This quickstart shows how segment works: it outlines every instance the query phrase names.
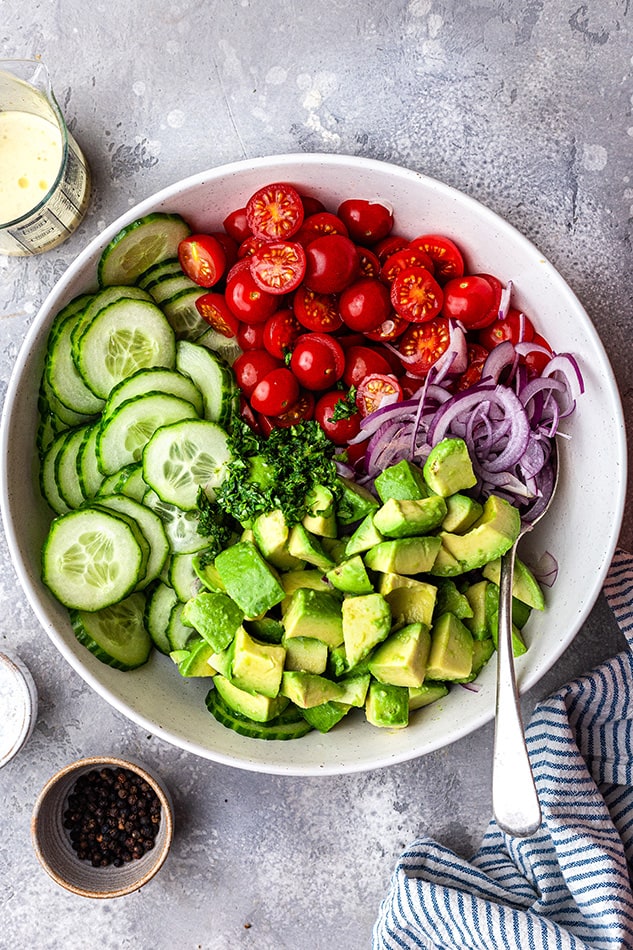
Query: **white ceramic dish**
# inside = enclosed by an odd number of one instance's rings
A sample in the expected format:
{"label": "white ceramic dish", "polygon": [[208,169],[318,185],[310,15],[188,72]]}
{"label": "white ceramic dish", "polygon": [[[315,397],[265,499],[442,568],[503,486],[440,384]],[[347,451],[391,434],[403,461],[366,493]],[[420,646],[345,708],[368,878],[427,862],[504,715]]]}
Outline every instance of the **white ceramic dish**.
{"label": "white ceramic dish", "polygon": [[453,237],[465,251],[470,269],[492,273],[514,284],[516,301],[535,321],[557,351],[572,351],[579,360],[587,388],[576,413],[564,428],[572,438],[561,440],[561,483],[551,512],[525,544],[538,554],[548,549],[559,559],[560,571],[545,613],[533,615],[525,632],[531,648],[518,664],[519,687],[524,691],[538,681],[569,645],[587,617],[599,593],[616,544],[623,512],[626,476],[626,452],[624,422],[617,386],[600,340],[582,305],[550,263],[517,231],[475,200],[421,174],[371,160],[337,155],[313,154],[280,156],[234,163],[188,178],[141,202],[112,224],[81,253],[47,297],[24,342],[7,393],[2,430],[2,510],[7,539],[18,576],[33,609],[51,640],[76,671],[109,703],[145,729],[186,750],[221,763],[256,771],[301,775],[324,775],[366,770],[401,762],[440,748],[475,730],[494,716],[495,663],[490,663],[480,678],[478,693],[455,687],[444,700],[414,715],[410,727],[397,732],[375,729],[358,714],[324,736],[315,732],[296,742],[268,742],[244,738],[218,724],[205,709],[206,681],[183,681],[168,658],[156,654],[143,669],[125,674],[103,665],[75,640],[66,613],[39,581],[40,550],[50,515],[38,492],[35,445],[38,384],[47,334],[53,315],[75,295],[95,287],[96,264],[102,250],[121,227],[154,210],[179,211],[196,230],[216,230],[228,212],[243,205],[256,188],[273,181],[289,180],[333,208],[348,197],[379,198],[394,205],[397,232],[412,237],[432,230]]}

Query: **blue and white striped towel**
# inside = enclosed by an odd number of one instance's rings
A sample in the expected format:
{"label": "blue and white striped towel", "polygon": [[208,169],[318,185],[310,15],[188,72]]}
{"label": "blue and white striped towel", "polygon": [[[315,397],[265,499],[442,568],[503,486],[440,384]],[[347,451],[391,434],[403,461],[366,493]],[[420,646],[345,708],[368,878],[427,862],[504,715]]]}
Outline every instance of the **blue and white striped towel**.
{"label": "blue and white striped towel", "polygon": [[617,550],[603,590],[630,648],[590,673],[571,682],[537,706],[525,733],[544,819],[536,835],[518,839],[501,831],[493,820],[476,855],[468,862],[427,837],[415,842],[400,858],[374,928],[373,950],[417,948],[432,950],[620,950],[633,947],[633,895],[629,873],[633,866],[633,557]]}

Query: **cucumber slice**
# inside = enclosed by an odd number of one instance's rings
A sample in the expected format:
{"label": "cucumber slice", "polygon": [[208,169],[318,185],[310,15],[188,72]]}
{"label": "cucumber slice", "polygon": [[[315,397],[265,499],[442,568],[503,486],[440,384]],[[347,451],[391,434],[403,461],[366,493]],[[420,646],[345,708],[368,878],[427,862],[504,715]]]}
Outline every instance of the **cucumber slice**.
{"label": "cucumber slice", "polygon": [[179,260],[175,257],[154,264],[141,274],[137,280],[136,285],[149,292],[153,286],[163,280],[168,279],[183,273]]}
{"label": "cucumber slice", "polygon": [[180,421],[197,419],[197,414],[191,403],[178,397],[158,392],[137,396],[121,404],[101,425],[97,443],[97,451],[100,469],[106,475],[116,472],[126,465],[140,461],[146,444],[158,429]]}
{"label": "cucumber slice", "polygon": [[78,458],[88,427],[81,427],[71,431],[68,437],[64,442],[55,460],[54,475],[59,493],[70,510],[80,507],[86,499],[83,492],[79,476]]}
{"label": "cucumber slice", "polygon": [[185,510],[162,500],[153,489],[148,489],[143,497],[143,503],[155,511],[162,521],[167,535],[171,551],[175,554],[193,554],[205,549],[208,545],[208,539],[198,532],[199,518],[199,513],[197,509]]}
{"label": "cucumber slice", "polygon": [[184,219],[178,214],[156,212],[143,217],[121,230],[106,247],[102,253],[98,266],[98,279],[101,287],[117,284],[126,285],[133,284],[149,267],[158,262],[178,256],[178,246],[181,240],[190,235],[191,231]]}
{"label": "cucumber slice", "polygon": [[57,460],[66,442],[72,434],[73,430],[66,429],[54,436],[44,453],[40,467],[40,487],[43,497],[54,512],[59,515],[70,511],[69,506],[60,493],[55,472]]}
{"label": "cucumber slice", "polygon": [[143,451],[143,474],[146,482],[162,500],[184,509],[194,509],[197,505],[198,489],[202,488],[209,497],[214,497],[214,491],[223,481],[230,456],[227,433],[215,423],[203,420],[187,420],[159,428],[148,441]]}
{"label": "cucumber slice", "polygon": [[61,425],[66,428],[72,428],[96,421],[93,414],[78,413],[65,406],[57,397],[50,387],[45,375],[42,376],[41,387],[51,411],[55,416]]}
{"label": "cucumber slice", "polygon": [[200,417],[203,413],[204,407],[201,393],[189,377],[170,369],[161,369],[145,368],[139,370],[116,385],[108,397],[103,410],[102,419],[111,416],[114,410],[125,401],[136,396],[153,392],[162,392],[177,396],[190,402]]}
{"label": "cucumber slice", "polygon": [[312,730],[311,726],[294,706],[289,706],[273,719],[267,722],[257,722],[240,715],[230,708],[220,694],[217,687],[218,677],[214,677],[216,687],[210,690],[206,698],[206,706],[209,711],[221,724],[246,737],[269,740],[288,740],[302,737]]}
{"label": "cucumber slice", "polygon": [[170,651],[184,649],[189,641],[197,635],[193,627],[186,625],[182,622],[182,612],[185,604],[181,602],[177,602],[171,610],[167,628],[167,638],[170,645]]}
{"label": "cucumber slice", "polygon": [[52,523],[42,551],[42,579],[63,606],[84,611],[97,611],[116,603],[132,593],[144,571],[144,552],[130,523],[118,514],[92,507],[86,507],[58,516]]}
{"label": "cucumber slice", "polygon": [[103,480],[96,495],[97,501],[100,497],[113,494],[122,493],[125,485],[128,479],[137,469],[139,463],[131,463],[124,466],[119,470],[105,477],[102,476]]}
{"label": "cucumber slice", "polygon": [[100,424],[96,423],[85,427],[83,440],[77,456],[77,471],[82,493],[86,499],[91,499],[97,494],[105,478],[98,468],[97,451],[97,441]]}
{"label": "cucumber slice", "polygon": [[138,299],[153,303],[153,299],[149,293],[136,286],[113,286],[101,290],[94,294],[81,313],[71,332],[71,345],[73,358],[76,363],[78,359],[78,345],[82,334],[101,311],[111,304],[124,299]]}
{"label": "cucumber slice", "polygon": [[106,399],[115,385],[144,367],[162,367],[173,368],[175,364],[175,340],[173,331],[162,311],[153,302],[123,298],[109,305],[98,313],[83,332],[77,343],[76,364],[86,384],[97,396]]}
{"label": "cucumber slice", "polygon": [[166,584],[159,581],[147,596],[145,615],[145,626],[155,646],[161,653],[168,655],[172,650],[167,633],[171,612],[178,602],[177,596],[174,590]]}
{"label": "cucumber slice", "polygon": [[191,379],[202,393],[204,402],[204,418],[225,427],[229,425],[239,405],[239,392],[233,372],[220,356],[205,348],[185,340],[179,340],[176,346],[176,369]]}
{"label": "cucumber slice", "polygon": [[194,289],[189,289],[182,291],[160,304],[178,339],[183,339],[189,341],[197,341],[208,329],[212,329],[200,315],[195,302],[201,295],[201,287]]}
{"label": "cucumber slice", "polygon": [[236,359],[244,353],[234,337],[227,337],[220,333],[212,327],[209,326],[202,335],[196,338],[196,344],[204,347],[214,352],[225,361],[228,365],[232,366]]}
{"label": "cucumber slice", "polygon": [[83,312],[79,311],[68,316],[59,328],[58,332],[49,341],[45,365],[45,372],[48,385],[60,402],[68,409],[79,414],[96,415],[101,412],[104,402],[87,387],[74,362],[71,342],[73,329],[82,317]]}
{"label": "cucumber slice", "polygon": [[166,275],[161,279],[152,284],[147,288],[152,297],[157,304],[163,305],[185,293],[190,293],[195,292],[196,296],[201,296],[202,288],[180,270],[178,272],[170,275]]}
{"label": "cucumber slice", "polygon": [[138,464],[126,467],[128,473],[121,483],[120,493],[135,500],[140,503],[143,503],[143,499],[149,488],[143,479],[142,464]]}
{"label": "cucumber slice", "polygon": [[93,653],[99,660],[112,667],[121,670],[132,670],[142,665],[148,660],[152,647],[152,641],[144,623],[145,599],[143,594],[135,593],[118,603],[95,612],[88,612],[76,610],[71,610],[71,621],[76,638]]}
{"label": "cucumber slice", "polygon": [[175,591],[179,600],[184,603],[196,595],[203,585],[193,567],[194,553],[173,555],[170,561],[169,572],[168,574],[169,582]]}
{"label": "cucumber slice", "polygon": [[143,504],[124,494],[115,494],[99,498],[99,505],[128,516],[135,520],[149,545],[149,556],[144,575],[137,584],[138,589],[142,589],[158,578],[166,562],[169,552],[168,542],[161,519],[152,511]]}

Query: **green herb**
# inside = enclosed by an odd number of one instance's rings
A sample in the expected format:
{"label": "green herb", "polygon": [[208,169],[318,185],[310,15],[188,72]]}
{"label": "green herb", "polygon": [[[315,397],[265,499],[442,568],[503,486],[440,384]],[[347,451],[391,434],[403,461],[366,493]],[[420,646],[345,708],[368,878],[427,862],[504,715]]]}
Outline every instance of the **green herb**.
{"label": "green herb", "polygon": [[328,420],[334,422],[344,419],[350,418],[359,411],[355,401],[356,393],[356,386],[351,386],[347,394],[339,399],[335,405],[332,414]]}
{"label": "green herb", "polygon": [[199,534],[209,539],[209,546],[204,552],[210,561],[222,550],[227,546],[234,531],[235,526],[231,518],[215,503],[209,500],[202,488],[198,491],[197,504],[200,514],[197,530]]}

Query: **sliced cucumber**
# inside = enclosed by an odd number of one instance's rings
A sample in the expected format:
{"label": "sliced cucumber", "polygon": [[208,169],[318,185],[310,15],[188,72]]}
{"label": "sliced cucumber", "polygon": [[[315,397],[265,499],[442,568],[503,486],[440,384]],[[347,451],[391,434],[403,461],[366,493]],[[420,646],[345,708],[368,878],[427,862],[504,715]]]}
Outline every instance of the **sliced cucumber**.
{"label": "sliced cucumber", "polygon": [[162,520],[170,546],[171,551],[175,554],[193,554],[205,549],[209,540],[198,532],[199,520],[199,513],[198,509],[185,510],[162,500],[153,489],[148,489],[143,497],[143,503],[151,508]]}
{"label": "sliced cucumber", "polygon": [[103,400],[95,395],[86,385],[73,360],[71,341],[73,329],[82,317],[83,312],[79,311],[68,316],[54,337],[49,343],[46,359],[45,370],[47,381],[53,393],[67,409],[80,414],[97,415],[103,408]]}
{"label": "sliced cucumber", "polygon": [[67,440],[71,437],[73,430],[66,429],[54,436],[44,453],[40,466],[40,487],[43,497],[54,512],[59,515],[70,511],[69,506],[60,493],[55,472],[57,460]]}
{"label": "sliced cucumber", "polygon": [[95,612],[88,612],[76,610],[71,610],[71,620],[76,638],[85,646],[101,661],[119,670],[132,670],[142,665],[148,660],[152,647],[152,641],[144,623],[145,599],[143,594],[135,593],[118,603]]}
{"label": "sliced cucumber", "polygon": [[84,427],[84,437],[77,456],[77,469],[79,481],[83,495],[87,499],[93,498],[99,490],[105,478],[99,469],[96,450],[99,424],[95,424]]}
{"label": "sliced cucumber", "polygon": [[83,332],[77,342],[76,364],[86,384],[97,396],[106,399],[115,385],[144,367],[162,367],[173,368],[175,364],[175,340],[173,331],[162,311],[153,302],[123,298],[111,304],[99,312]]}
{"label": "sliced cucumber", "polygon": [[193,566],[194,553],[189,554],[178,554],[171,557],[168,575],[170,584],[175,591],[179,600],[184,603],[196,595],[203,586]]}
{"label": "sliced cucumber", "polygon": [[148,542],[149,546],[149,555],[144,575],[137,584],[138,589],[143,589],[159,577],[169,554],[169,547],[168,542],[161,519],[150,509],[141,503],[124,494],[115,494],[99,498],[99,505],[126,515],[134,519]]}
{"label": "sliced cucumber", "polygon": [[167,631],[171,612],[178,602],[177,596],[174,590],[166,584],[159,581],[148,595],[145,612],[145,625],[154,644],[161,653],[168,655],[172,649],[167,636]]}
{"label": "sliced cucumber", "polygon": [[180,215],[167,213],[155,212],[136,221],[121,230],[106,247],[102,253],[98,266],[98,280],[102,287],[118,284],[134,284],[147,269],[158,262],[177,257],[179,242],[191,233],[190,228]]}
{"label": "sliced cucumber", "polygon": [[163,369],[145,368],[139,370],[116,385],[109,395],[103,411],[102,418],[110,416],[117,407],[125,401],[136,396],[153,392],[163,392],[188,400],[194,407],[201,418],[204,410],[202,395],[190,378],[170,369]]}
{"label": "sliced cucumber", "polygon": [[202,393],[204,402],[204,418],[226,428],[230,424],[239,404],[239,392],[233,372],[223,359],[210,350],[185,340],[179,340],[176,347],[176,369],[191,379]]}
{"label": "sliced cucumber", "polygon": [[104,477],[96,495],[97,499],[104,496],[123,492],[124,487],[130,477],[137,469],[139,463],[130,463],[117,471],[109,475]]}
{"label": "sliced cucumber", "polygon": [[80,507],[86,501],[79,475],[79,454],[86,436],[88,426],[71,430],[70,434],[63,444],[55,460],[54,475],[59,493],[70,510]]}
{"label": "sliced cucumber", "polygon": [[[209,691],[206,698],[207,709],[221,724],[246,737],[269,740],[288,740],[302,737],[312,730],[312,726],[307,722],[296,707],[288,707],[275,718],[267,722],[257,722],[242,716],[231,709],[220,695],[217,686]],[[217,676],[213,681],[217,683]]]}
{"label": "sliced cucumber", "polygon": [[101,311],[111,304],[124,299],[138,299],[153,303],[153,299],[149,293],[136,286],[122,286],[118,285],[102,289],[94,294],[81,313],[71,332],[71,345],[73,358],[77,363],[78,355],[78,345],[82,334]]}
{"label": "sliced cucumber", "polygon": [[137,536],[128,521],[115,512],[87,507],[58,516],[52,523],[42,552],[42,575],[44,583],[64,606],[84,611],[96,611],[115,604],[133,592],[145,568],[145,557]]}
{"label": "sliced cucumber", "polygon": [[100,428],[97,444],[97,450],[100,469],[106,475],[116,472],[126,465],[140,461],[144,448],[158,428],[183,420],[197,419],[197,414],[191,403],[178,397],[159,392],[137,396],[123,403],[105,420]]}
{"label": "sliced cucumber", "polygon": [[171,650],[169,651],[184,649],[192,638],[196,636],[196,632],[193,627],[186,625],[182,622],[182,614],[184,603],[178,601],[171,610],[167,628],[167,638],[170,644]]}
{"label": "sliced cucumber", "polygon": [[151,288],[157,283],[183,273],[179,260],[175,257],[154,264],[141,274],[137,280],[136,285],[149,292]]}
{"label": "sliced cucumber", "polygon": [[196,338],[196,344],[203,346],[212,351],[225,360],[228,365],[232,366],[235,361],[243,352],[241,348],[234,337],[226,337],[213,328],[209,326],[202,335]]}
{"label": "sliced cucumber", "polygon": [[196,301],[201,295],[201,287],[194,289],[189,289],[182,291],[160,305],[163,310],[178,339],[183,339],[189,341],[196,341],[210,328],[206,321],[201,317],[196,306]]}
{"label": "sliced cucumber", "polygon": [[148,490],[148,487],[143,478],[142,463],[126,467],[129,472],[121,484],[120,493],[129,497],[142,504],[144,497]]}
{"label": "sliced cucumber", "polygon": [[209,497],[214,497],[214,491],[223,481],[230,456],[227,433],[219,426],[206,420],[188,420],[159,428],[148,441],[143,451],[143,478],[162,500],[184,509],[196,509],[199,488],[202,488]]}
{"label": "sliced cucumber", "polygon": [[42,376],[41,386],[51,411],[57,419],[60,425],[66,428],[71,428],[83,425],[96,420],[93,414],[78,413],[65,406],[57,397],[50,387],[47,380],[46,375]]}
{"label": "sliced cucumber", "polygon": [[169,276],[165,275],[163,278],[148,286],[148,291],[157,304],[163,305],[177,298],[184,293],[195,293],[198,298],[204,292],[201,287],[179,269],[179,271]]}

